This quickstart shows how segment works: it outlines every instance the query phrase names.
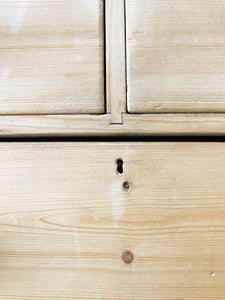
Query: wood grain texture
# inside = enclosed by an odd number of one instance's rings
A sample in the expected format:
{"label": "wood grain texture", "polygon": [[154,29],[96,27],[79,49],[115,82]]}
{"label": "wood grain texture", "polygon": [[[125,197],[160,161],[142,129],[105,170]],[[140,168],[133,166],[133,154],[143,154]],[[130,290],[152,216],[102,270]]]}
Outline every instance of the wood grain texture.
{"label": "wood grain texture", "polygon": [[140,1],[136,0],[126,0],[127,6],[127,40],[128,62],[128,111],[134,113],[185,112],[225,112],[225,72],[224,68],[225,60],[225,10],[224,1],[220,0],[216,1],[210,0],[205,1],[199,0],[177,0],[173,1],[167,0]]}
{"label": "wood grain texture", "polygon": [[187,135],[203,135],[207,136],[212,135],[225,135],[225,114],[183,114],[125,114],[123,117],[124,122],[122,128],[125,133],[137,135],[139,134],[144,135],[176,135],[180,136]]}
{"label": "wood grain texture", "polygon": [[[79,115],[73,114],[75,115],[32,115],[4,116],[0,116],[0,137],[9,136],[7,137],[45,136],[63,136],[98,135],[102,135],[109,134],[111,126],[110,125],[111,119],[111,115]],[[117,127],[118,130],[118,126],[114,126],[114,131]]]}
{"label": "wood grain texture", "polygon": [[104,51],[103,34],[104,30],[103,13],[103,0],[78,0],[74,1],[54,0],[41,1],[17,0],[0,1],[0,114],[35,114],[58,113],[104,113]]}
{"label": "wood grain texture", "polygon": [[206,135],[225,135],[225,114],[123,114],[123,124],[111,124],[111,114],[106,115],[35,115],[31,116],[27,115],[11,116],[0,116],[0,137],[19,137],[52,136],[99,136],[128,135]]}
{"label": "wood grain texture", "polygon": [[[225,143],[0,143],[0,200],[0,299],[46,299],[128,299],[164,300],[191,299],[224,299],[225,291],[224,277],[225,273],[224,250],[225,242],[225,190],[224,186],[225,168]],[[119,158],[124,159],[124,175],[117,175],[115,161]],[[131,251],[134,257],[132,264],[125,264],[122,260],[123,251]],[[122,184],[125,180],[131,183],[131,191],[127,192],[122,189]]]}
{"label": "wood grain texture", "polygon": [[107,108],[107,112],[111,114],[111,123],[116,124],[120,124],[123,122],[122,117],[122,113],[126,111],[126,69],[125,46],[125,14],[124,1],[118,0],[105,0],[106,10],[106,73],[107,81],[106,79]]}

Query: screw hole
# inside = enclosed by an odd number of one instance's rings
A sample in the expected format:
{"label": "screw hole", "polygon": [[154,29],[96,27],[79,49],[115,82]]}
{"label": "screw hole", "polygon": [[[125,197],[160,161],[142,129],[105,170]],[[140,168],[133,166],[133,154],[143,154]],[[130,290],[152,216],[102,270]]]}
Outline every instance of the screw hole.
{"label": "screw hole", "polygon": [[125,181],[122,186],[124,190],[128,192],[129,191],[131,190],[131,183],[130,183],[127,181]]}
{"label": "screw hole", "polygon": [[123,165],[124,163],[122,159],[117,159],[116,163],[117,165],[117,174],[121,174],[119,175],[123,174]]}

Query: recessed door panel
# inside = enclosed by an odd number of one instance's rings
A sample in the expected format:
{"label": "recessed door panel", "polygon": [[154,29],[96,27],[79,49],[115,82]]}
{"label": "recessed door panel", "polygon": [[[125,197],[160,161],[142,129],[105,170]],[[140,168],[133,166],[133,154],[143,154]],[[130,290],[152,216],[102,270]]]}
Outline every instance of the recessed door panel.
{"label": "recessed door panel", "polygon": [[21,0],[9,1],[0,0],[0,114],[43,114],[66,113],[104,113],[104,50],[103,37],[104,27],[103,20],[104,16],[103,7],[103,2],[99,0],[82,0],[70,1],[57,0],[37,1]]}
{"label": "recessed door panel", "polygon": [[225,112],[225,7],[223,1],[181,0],[170,1],[166,0],[141,1],[137,0],[126,0],[127,38],[127,45],[128,103],[128,110],[132,113],[203,112]]}

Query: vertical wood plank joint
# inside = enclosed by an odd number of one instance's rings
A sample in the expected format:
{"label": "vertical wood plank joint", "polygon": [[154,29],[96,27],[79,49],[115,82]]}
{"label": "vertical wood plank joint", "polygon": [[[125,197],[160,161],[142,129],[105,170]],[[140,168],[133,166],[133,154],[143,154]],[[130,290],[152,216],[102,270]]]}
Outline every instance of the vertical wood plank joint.
{"label": "vertical wood plank joint", "polygon": [[126,112],[126,57],[125,34],[125,5],[124,0],[105,0],[105,10],[106,18],[105,22],[106,42],[106,83],[107,113],[111,114],[111,124],[122,124],[123,120],[122,114]]}

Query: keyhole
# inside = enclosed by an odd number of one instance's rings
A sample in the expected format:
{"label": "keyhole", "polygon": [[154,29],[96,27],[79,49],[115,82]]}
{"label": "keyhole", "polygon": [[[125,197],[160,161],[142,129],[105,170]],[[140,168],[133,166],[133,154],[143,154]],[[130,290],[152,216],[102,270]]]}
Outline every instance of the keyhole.
{"label": "keyhole", "polygon": [[122,159],[117,159],[116,163],[117,165],[117,173],[119,174],[123,174],[123,165],[124,163]]}

